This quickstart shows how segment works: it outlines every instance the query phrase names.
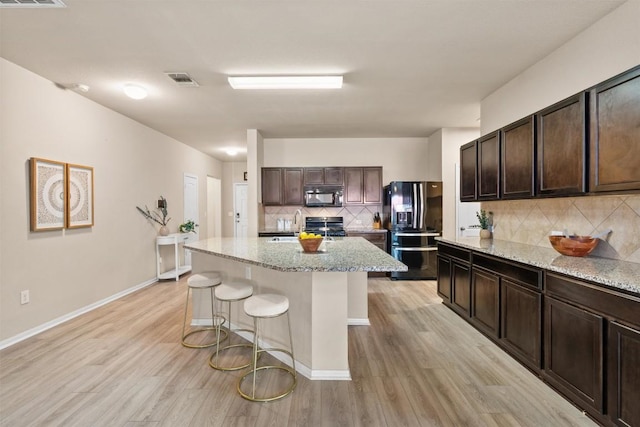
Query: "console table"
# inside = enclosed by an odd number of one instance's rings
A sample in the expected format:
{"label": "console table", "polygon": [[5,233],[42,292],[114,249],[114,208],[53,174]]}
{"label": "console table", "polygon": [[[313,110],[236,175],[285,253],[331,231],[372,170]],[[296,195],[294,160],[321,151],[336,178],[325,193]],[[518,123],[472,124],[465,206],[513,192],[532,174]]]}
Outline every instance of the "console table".
{"label": "console table", "polygon": [[[191,265],[180,265],[179,249],[179,245],[184,244],[189,238],[189,233],[175,233],[165,236],[157,236],[156,241],[157,280],[168,279],[173,279],[178,282],[179,276],[192,270]],[[161,271],[161,264],[160,247],[166,245],[174,245],[175,268],[162,272]]]}

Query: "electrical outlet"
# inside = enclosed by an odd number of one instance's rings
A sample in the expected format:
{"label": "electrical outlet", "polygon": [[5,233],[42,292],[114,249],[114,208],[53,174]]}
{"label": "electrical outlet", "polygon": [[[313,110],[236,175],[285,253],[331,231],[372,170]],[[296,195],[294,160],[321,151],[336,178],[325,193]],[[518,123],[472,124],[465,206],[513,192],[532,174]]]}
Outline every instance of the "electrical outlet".
{"label": "electrical outlet", "polygon": [[21,297],[21,303],[22,305],[27,304],[30,302],[30,297],[29,290],[23,290],[20,295]]}
{"label": "electrical outlet", "polygon": [[251,267],[245,267],[245,277],[247,280],[251,280]]}

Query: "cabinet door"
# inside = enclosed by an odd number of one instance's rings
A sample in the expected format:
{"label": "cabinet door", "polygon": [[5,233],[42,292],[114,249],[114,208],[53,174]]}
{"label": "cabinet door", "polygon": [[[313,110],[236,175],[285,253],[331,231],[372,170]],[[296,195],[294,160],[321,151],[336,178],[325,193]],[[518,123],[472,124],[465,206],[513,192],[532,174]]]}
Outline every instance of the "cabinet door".
{"label": "cabinet door", "polygon": [[503,345],[517,358],[532,368],[537,369],[541,368],[541,336],[542,298],[540,293],[527,289],[508,279],[503,278],[501,284],[501,329],[500,338]]}
{"label": "cabinet door", "polygon": [[579,94],[552,106],[536,114],[537,127],[536,142],[538,155],[537,194],[542,195],[565,195],[580,194],[586,192],[586,137],[585,94]]}
{"label": "cabinet door", "polygon": [[463,145],[460,149],[460,201],[472,201],[477,200],[477,150],[476,141]]}
{"label": "cabinet door", "polygon": [[534,117],[530,116],[504,128],[502,131],[501,150],[502,162],[501,185],[501,196],[506,199],[521,198],[527,198],[534,196],[534,172],[535,168],[534,161],[534,150],[535,146],[534,141]]}
{"label": "cabinet door", "polygon": [[545,308],[545,317],[544,334],[545,338],[544,361],[544,377],[564,394],[569,396],[577,402],[581,402],[584,406],[593,408],[599,412],[603,411],[603,318],[586,310],[570,305],[553,298],[547,297],[544,304]]}
{"label": "cabinet door", "polygon": [[282,172],[281,168],[262,168],[262,201],[263,205],[282,205]]}
{"label": "cabinet door", "polygon": [[438,255],[437,258],[438,262],[437,267],[437,291],[438,295],[442,298],[444,303],[448,304],[450,303],[451,289],[451,262],[449,258]]}
{"label": "cabinet door", "polygon": [[283,171],[283,205],[295,205],[299,206],[303,205],[303,168],[285,168]]}
{"label": "cabinet door", "polygon": [[324,184],[324,168],[304,168],[304,185],[319,185]]}
{"label": "cabinet door", "polygon": [[344,168],[345,182],[344,204],[363,204],[363,168],[359,167],[355,168]]}
{"label": "cabinet door", "polygon": [[470,266],[467,264],[463,264],[453,261],[452,264],[452,306],[454,309],[467,317],[470,315],[471,307],[471,289]]}
{"label": "cabinet door", "polygon": [[324,184],[331,185],[337,185],[342,186],[344,183],[344,179],[343,168],[337,167],[331,168],[324,168]]}
{"label": "cabinet door", "polygon": [[495,132],[479,139],[477,144],[478,156],[478,200],[494,200],[499,198],[500,157],[500,143],[499,132]]}
{"label": "cabinet door", "polygon": [[472,274],[472,302],[471,318],[472,322],[476,327],[484,332],[497,338],[499,330],[499,310],[500,280],[498,276],[489,272],[474,267]]}
{"label": "cabinet door", "polygon": [[591,91],[590,101],[591,119],[590,143],[591,147],[590,182],[590,190],[597,192],[629,190],[640,190],[640,66],[633,70],[600,85]]}
{"label": "cabinet door", "polygon": [[363,204],[382,204],[382,167],[367,167],[363,169]]}
{"label": "cabinet door", "polygon": [[619,426],[640,426],[640,330],[630,328],[614,321],[609,324],[608,351],[609,366],[608,370],[609,392],[609,401],[608,410],[611,420]]}

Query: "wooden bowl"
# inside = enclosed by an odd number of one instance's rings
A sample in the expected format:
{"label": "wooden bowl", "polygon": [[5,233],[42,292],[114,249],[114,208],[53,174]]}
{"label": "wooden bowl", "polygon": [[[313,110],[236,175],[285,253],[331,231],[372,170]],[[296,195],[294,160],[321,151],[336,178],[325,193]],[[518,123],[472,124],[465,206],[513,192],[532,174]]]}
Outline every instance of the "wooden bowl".
{"label": "wooden bowl", "polygon": [[598,243],[599,239],[588,236],[572,236],[568,237],[564,236],[549,236],[549,239],[552,246],[556,251],[564,255],[577,257],[581,257],[589,254],[594,250]]}
{"label": "wooden bowl", "polygon": [[323,240],[323,237],[318,237],[320,238],[316,238],[298,239],[298,240],[303,249],[304,253],[313,253],[317,252],[318,249]]}

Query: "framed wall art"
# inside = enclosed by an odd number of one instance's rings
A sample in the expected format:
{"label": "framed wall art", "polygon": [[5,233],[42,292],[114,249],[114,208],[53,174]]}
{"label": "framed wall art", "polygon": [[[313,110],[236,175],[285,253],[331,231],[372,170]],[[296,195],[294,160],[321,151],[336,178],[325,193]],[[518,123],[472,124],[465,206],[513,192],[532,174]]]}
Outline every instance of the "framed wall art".
{"label": "framed wall art", "polygon": [[60,162],[37,158],[30,158],[30,223],[32,231],[41,231],[62,229],[65,225],[66,207],[66,171],[65,164]]}
{"label": "framed wall art", "polygon": [[94,225],[94,195],[93,188],[94,172],[92,167],[72,164],[66,164],[66,188],[68,196],[66,206],[66,228],[73,228],[90,227]]}

